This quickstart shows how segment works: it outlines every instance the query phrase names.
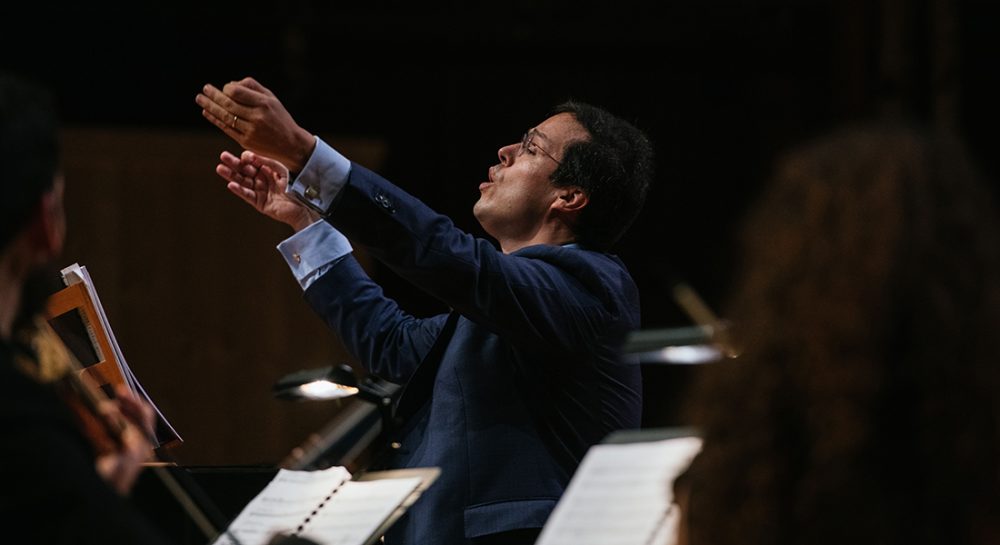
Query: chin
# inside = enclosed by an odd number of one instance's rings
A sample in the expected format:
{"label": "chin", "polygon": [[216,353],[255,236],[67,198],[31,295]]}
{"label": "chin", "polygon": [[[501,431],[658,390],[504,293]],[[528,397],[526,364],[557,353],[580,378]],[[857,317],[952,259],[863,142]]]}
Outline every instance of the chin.
{"label": "chin", "polygon": [[490,227],[490,217],[488,213],[480,203],[477,203],[473,210],[473,214],[476,220],[485,232],[490,236],[494,236],[493,231]]}
{"label": "chin", "polygon": [[473,214],[477,221],[482,225],[483,219],[484,209],[486,206],[481,197],[473,206]]}

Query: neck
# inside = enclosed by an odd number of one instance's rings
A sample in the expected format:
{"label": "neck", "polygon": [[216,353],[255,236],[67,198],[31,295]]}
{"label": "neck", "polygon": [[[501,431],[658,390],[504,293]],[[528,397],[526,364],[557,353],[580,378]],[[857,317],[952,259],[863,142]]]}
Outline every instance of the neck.
{"label": "neck", "polygon": [[528,236],[517,238],[497,238],[503,253],[508,254],[529,246],[542,244],[556,246],[571,243],[575,241],[575,234],[564,224],[560,222],[546,225]]}

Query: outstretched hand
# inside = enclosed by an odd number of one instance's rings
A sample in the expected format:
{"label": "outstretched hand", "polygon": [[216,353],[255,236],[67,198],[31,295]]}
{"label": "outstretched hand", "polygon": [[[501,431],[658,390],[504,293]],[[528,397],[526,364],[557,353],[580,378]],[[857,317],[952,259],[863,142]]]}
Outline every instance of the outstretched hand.
{"label": "outstretched hand", "polygon": [[228,152],[223,152],[220,157],[220,163],[216,168],[217,175],[228,181],[227,189],[265,215],[289,225],[298,232],[319,218],[318,214],[298,202],[285,191],[289,181],[289,171],[282,163],[247,150],[238,157]]}
{"label": "outstretched hand", "polygon": [[277,160],[295,172],[301,171],[315,147],[315,137],[296,123],[286,109],[272,92],[252,78],[248,77],[241,80],[228,83],[221,90],[207,83],[194,101],[202,108],[202,115],[246,149]]}

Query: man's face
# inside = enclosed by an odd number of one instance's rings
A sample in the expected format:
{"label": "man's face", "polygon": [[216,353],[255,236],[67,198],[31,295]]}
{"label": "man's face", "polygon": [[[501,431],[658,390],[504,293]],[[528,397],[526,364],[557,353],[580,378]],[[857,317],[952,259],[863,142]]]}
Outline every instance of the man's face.
{"label": "man's face", "polygon": [[501,243],[531,240],[541,226],[552,204],[558,197],[558,189],[550,183],[550,178],[562,159],[566,149],[572,142],[589,138],[587,132],[569,113],[561,113],[547,119],[528,133],[528,140],[505,146],[498,151],[500,163],[490,168],[489,181],[480,184],[481,196],[475,205],[473,212],[484,229]]}

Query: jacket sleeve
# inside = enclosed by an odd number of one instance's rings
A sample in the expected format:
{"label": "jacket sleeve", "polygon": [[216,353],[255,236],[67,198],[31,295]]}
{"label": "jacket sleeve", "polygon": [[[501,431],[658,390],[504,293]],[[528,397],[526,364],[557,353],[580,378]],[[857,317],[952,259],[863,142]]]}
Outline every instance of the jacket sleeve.
{"label": "jacket sleeve", "polygon": [[418,200],[364,167],[354,164],[348,182],[342,189],[328,216],[328,221],[400,275],[469,318],[482,324],[511,340],[533,346],[549,346],[562,351],[584,350],[595,342],[606,343],[608,334],[621,336],[638,325],[638,297],[634,284],[624,267],[616,258],[591,251],[539,245],[508,255],[502,253],[489,242],[460,231],[448,218],[434,212]]}
{"label": "jacket sleeve", "polygon": [[446,319],[447,314],[424,319],[414,317],[402,311],[394,301],[385,297],[380,287],[369,278],[353,256],[348,255],[334,265],[305,291],[305,298],[312,307],[342,339],[348,349],[369,371],[390,381],[405,382],[432,346]]}

